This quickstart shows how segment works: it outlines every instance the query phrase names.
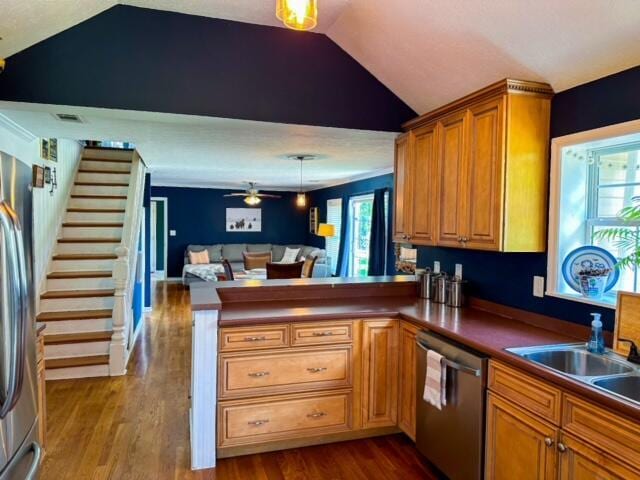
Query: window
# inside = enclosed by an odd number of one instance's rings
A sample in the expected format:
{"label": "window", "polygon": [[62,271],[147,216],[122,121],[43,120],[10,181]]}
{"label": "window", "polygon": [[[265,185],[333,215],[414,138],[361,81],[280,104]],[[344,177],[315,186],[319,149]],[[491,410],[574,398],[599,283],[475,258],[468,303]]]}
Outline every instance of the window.
{"label": "window", "polygon": [[[349,205],[349,219],[351,223],[351,228],[347,230],[351,233],[351,249],[349,257],[348,276],[363,277],[368,275],[369,265],[369,254],[373,208],[373,194],[367,194],[351,197]],[[385,231],[388,231],[388,201],[389,197],[387,191],[384,198],[385,220]]]}
{"label": "window", "polygon": [[615,241],[604,241],[593,236],[599,231],[613,227],[624,227],[639,234],[640,222],[625,222],[619,219],[618,214],[624,208],[634,204],[634,197],[640,197],[640,121],[628,123],[554,139],[552,143],[552,160],[548,276],[547,294],[608,306],[615,306],[617,290],[640,292],[640,270],[636,267],[621,269],[619,279],[612,289],[599,300],[585,299],[568,285],[562,273],[562,263],[569,253],[580,246],[595,245],[605,249],[618,259],[625,257],[639,246],[626,250],[618,246]]}
{"label": "window", "polygon": [[336,274],[337,262],[339,253],[342,215],[342,198],[327,200],[327,223],[335,226],[335,236],[325,238],[325,246],[332,274]]}

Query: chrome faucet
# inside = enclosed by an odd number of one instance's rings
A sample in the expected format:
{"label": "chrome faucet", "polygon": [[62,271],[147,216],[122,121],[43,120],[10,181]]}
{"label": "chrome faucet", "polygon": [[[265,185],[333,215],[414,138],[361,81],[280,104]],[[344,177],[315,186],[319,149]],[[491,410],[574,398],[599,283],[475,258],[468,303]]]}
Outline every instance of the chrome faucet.
{"label": "chrome faucet", "polygon": [[628,361],[636,364],[640,364],[640,354],[638,350],[638,347],[633,340],[628,339],[618,338],[618,341],[624,342],[630,344],[630,348],[629,353],[627,359]]}

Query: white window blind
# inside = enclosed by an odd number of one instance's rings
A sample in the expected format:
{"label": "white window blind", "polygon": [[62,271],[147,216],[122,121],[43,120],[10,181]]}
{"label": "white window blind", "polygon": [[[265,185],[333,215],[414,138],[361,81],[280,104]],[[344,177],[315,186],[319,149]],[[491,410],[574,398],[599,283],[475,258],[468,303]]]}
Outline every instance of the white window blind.
{"label": "white window blind", "polygon": [[337,263],[340,245],[340,238],[342,214],[342,199],[338,198],[339,199],[331,199],[327,200],[327,223],[335,226],[335,237],[327,237],[325,246],[330,262],[331,273],[336,274]]}

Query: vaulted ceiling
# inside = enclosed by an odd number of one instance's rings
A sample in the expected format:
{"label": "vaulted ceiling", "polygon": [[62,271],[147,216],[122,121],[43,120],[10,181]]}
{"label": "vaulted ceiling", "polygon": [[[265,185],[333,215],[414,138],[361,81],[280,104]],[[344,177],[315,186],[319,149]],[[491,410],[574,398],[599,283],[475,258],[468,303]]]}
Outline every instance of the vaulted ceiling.
{"label": "vaulted ceiling", "polygon": [[[319,0],[320,23],[317,31],[327,35],[418,113],[423,113],[502,77],[517,77],[548,82],[558,91],[640,64],[640,43],[638,35],[640,20],[640,3],[636,0],[536,0],[494,0],[488,1],[444,0]],[[118,3],[273,26],[280,26],[274,16],[274,0],[127,0],[120,2],[113,0],[3,0],[0,18],[0,56],[8,56],[86,19]]]}

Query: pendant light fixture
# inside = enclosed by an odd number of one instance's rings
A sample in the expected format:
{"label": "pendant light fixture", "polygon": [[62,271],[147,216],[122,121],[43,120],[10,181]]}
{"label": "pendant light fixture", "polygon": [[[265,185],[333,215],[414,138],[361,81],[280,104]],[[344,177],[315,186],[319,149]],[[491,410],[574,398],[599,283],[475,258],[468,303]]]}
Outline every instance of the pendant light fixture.
{"label": "pendant light fixture", "polygon": [[303,31],[311,30],[316,27],[318,17],[317,0],[276,0],[276,16],[283,22],[285,26],[291,29]]}
{"label": "pendant light fixture", "polygon": [[298,160],[300,161],[300,184],[299,191],[296,198],[296,205],[301,208],[306,207],[307,202],[306,199],[306,194],[302,191],[302,187],[303,171],[302,173],[303,165],[303,161],[305,160],[305,156],[300,155],[302,156],[298,156]]}

